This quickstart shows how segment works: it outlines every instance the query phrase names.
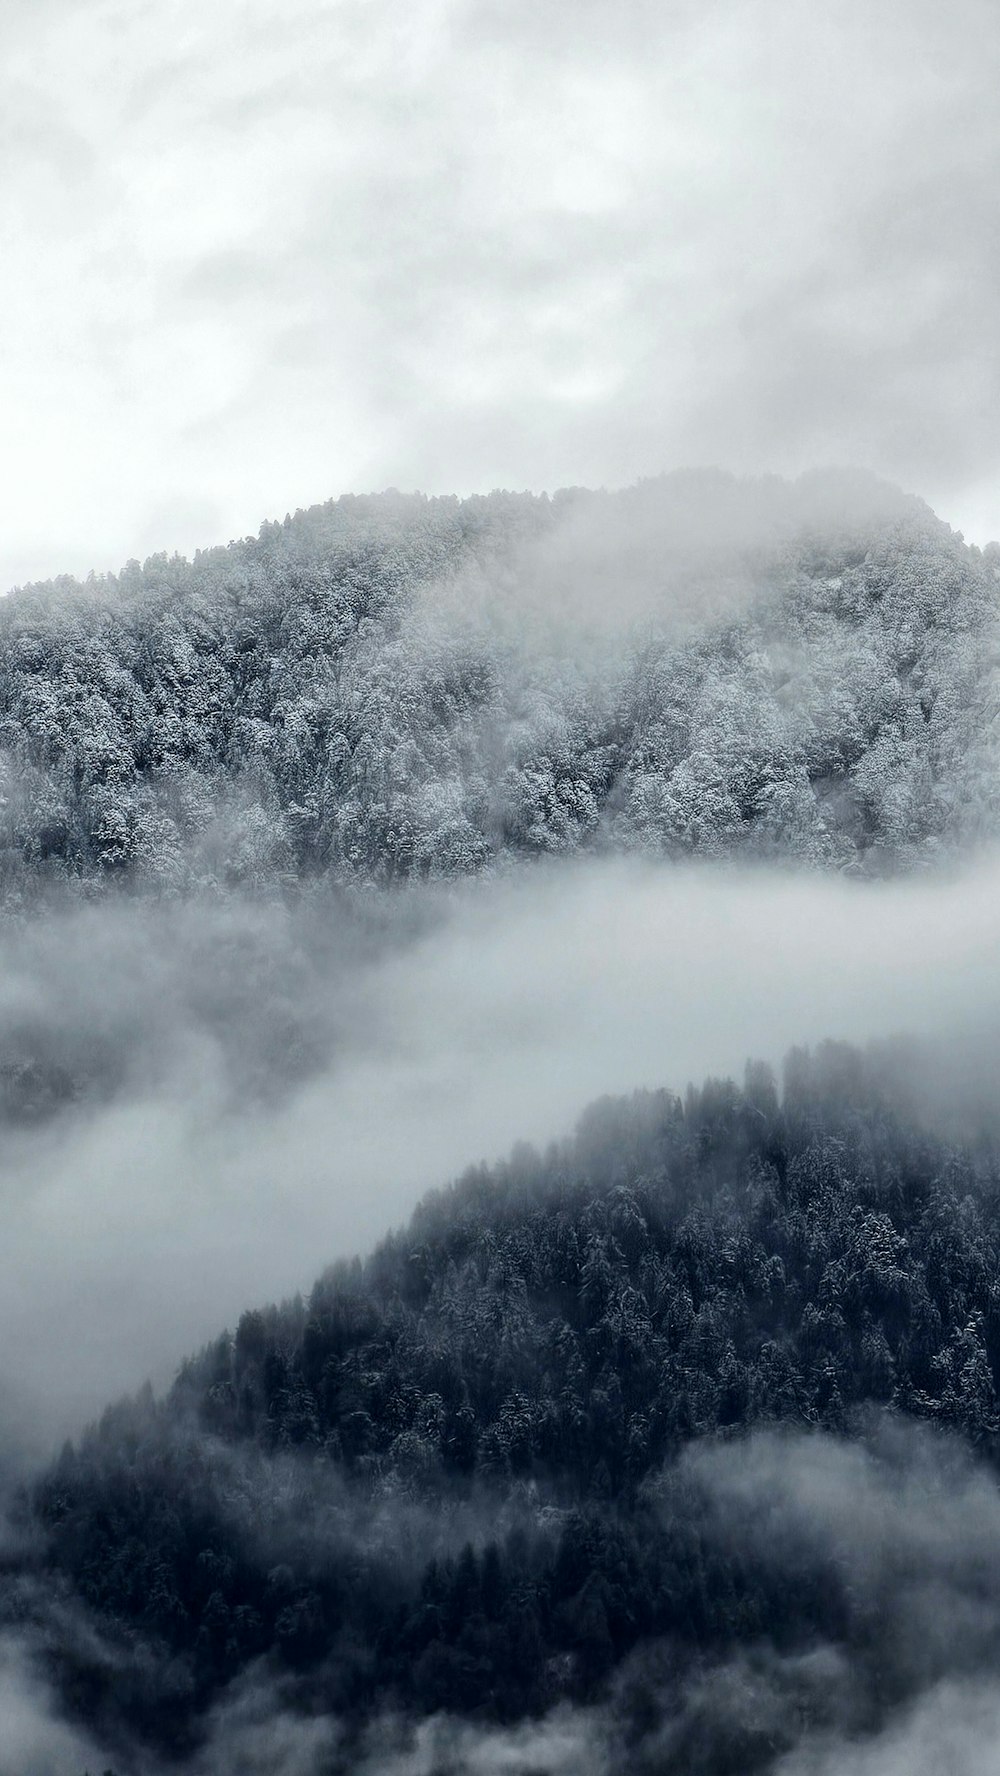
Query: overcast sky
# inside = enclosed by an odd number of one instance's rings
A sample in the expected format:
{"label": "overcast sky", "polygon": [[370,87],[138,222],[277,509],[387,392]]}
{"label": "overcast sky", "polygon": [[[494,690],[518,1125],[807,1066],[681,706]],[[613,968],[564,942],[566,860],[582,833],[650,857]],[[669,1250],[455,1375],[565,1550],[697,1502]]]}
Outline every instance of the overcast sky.
{"label": "overcast sky", "polygon": [[271,517],[342,491],[398,486],[433,492],[619,483],[691,462],[790,472],[830,460],[863,463],[918,491],[973,541],[1000,534],[1000,6],[989,0],[511,0],[3,0],[0,16],[0,406],[3,491],[0,584],[230,539]]}

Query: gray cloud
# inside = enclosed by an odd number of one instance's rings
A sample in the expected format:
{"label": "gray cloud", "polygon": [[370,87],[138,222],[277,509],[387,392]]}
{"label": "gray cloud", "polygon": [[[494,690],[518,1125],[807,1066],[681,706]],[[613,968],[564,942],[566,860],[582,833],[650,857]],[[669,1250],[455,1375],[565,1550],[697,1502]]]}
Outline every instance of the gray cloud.
{"label": "gray cloud", "polygon": [[682,1475],[707,1491],[714,1511],[711,1532],[726,1546],[753,1551],[753,1558],[793,1576],[817,1561],[828,1567],[847,1591],[855,1618],[879,1623],[881,1673],[888,1694],[923,1689],[951,1675],[972,1673],[994,1656],[998,1631],[995,1595],[1000,1569],[1000,1497],[992,1473],[971,1463],[967,1451],[911,1424],[886,1422],[869,1443],[779,1433],[757,1435],[741,1446],[692,1445],[681,1461]]}
{"label": "gray cloud", "polygon": [[0,1771],[3,1776],[54,1776],[54,1772],[81,1773],[89,1766],[98,1771],[107,1764],[91,1735],[61,1720],[48,1686],[34,1665],[22,1640],[4,1632],[0,1637],[0,1721],[3,1727],[0,1748]]}
{"label": "gray cloud", "polygon": [[1000,1734],[1000,1695],[993,1684],[980,1682],[964,1683],[945,1680],[893,1722],[887,1730],[872,1739],[852,1742],[834,1739],[799,1750],[777,1766],[776,1776],[939,1776],[944,1769],[952,1776],[990,1776],[995,1767],[997,1739]]}
{"label": "gray cloud", "polygon": [[[763,1434],[738,1447],[693,1446],[681,1462],[687,1478],[706,1490],[716,1510],[715,1531],[728,1546],[741,1546],[793,1579],[805,1561],[829,1562],[857,1623],[870,1623],[877,1648],[875,1689],[864,1671],[864,1631],[854,1647],[816,1653],[799,1665],[762,1648],[755,1676],[757,1719],[768,1723],[761,1692],[769,1699],[776,1738],[798,1742],[774,1763],[775,1776],[877,1776],[950,1770],[972,1776],[993,1768],[1000,1697],[994,1675],[998,1631],[996,1592],[1000,1498],[992,1472],[973,1463],[967,1451],[918,1427],[889,1421],[876,1428],[870,1444],[849,1444],[823,1436]],[[733,1710],[731,1672],[722,1671],[716,1707]],[[795,1689],[811,1706],[797,1717]]]}
{"label": "gray cloud", "polygon": [[118,563],[129,551],[207,543],[254,528],[264,515],[345,489],[393,483],[435,490],[621,482],[690,460],[796,471],[818,460],[859,460],[915,488],[981,539],[1000,524],[990,487],[998,469],[994,195],[1000,144],[994,89],[1000,22],[985,0],[872,8],[847,0],[819,12],[778,0],[708,6],[498,7],[487,1],[329,6],[321,0],[145,10],[53,4],[4,12],[7,174],[0,224],[9,276],[4,301],[7,523],[1,578]]}

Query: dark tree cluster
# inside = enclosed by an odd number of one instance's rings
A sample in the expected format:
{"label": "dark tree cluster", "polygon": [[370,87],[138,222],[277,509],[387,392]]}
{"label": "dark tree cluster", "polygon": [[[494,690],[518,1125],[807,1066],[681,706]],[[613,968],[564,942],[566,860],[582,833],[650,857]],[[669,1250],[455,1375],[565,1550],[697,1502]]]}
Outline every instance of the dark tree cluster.
{"label": "dark tree cluster", "polygon": [[184,1367],[170,1395],[119,1404],[39,1482],[31,1505],[45,1537],[40,1569],[82,1603],[118,1649],[103,1662],[92,1648],[63,1655],[63,1689],[89,1721],[116,1721],[160,1744],[188,1745],[211,1698],[257,1659],[298,1685],[302,1705],[361,1723],[382,1707],[513,1720],[564,1698],[591,1699],[638,1646],[669,1644],[675,1677],[750,1644],[807,1649],[819,1636],[868,1661],[873,1709],[895,1682],[865,1601],[829,1553],[804,1551],[792,1585],[755,1546],[726,1541],[711,1498],[682,1460],[686,1448],[728,1444],[766,1426],[863,1439],[874,1411],[947,1428],[993,1463],[1000,1449],[1000,1147],[955,1144],[919,1126],[891,1060],[831,1044],[789,1056],[780,1098],[767,1067],[750,1066],[743,1088],[715,1080],[679,1099],[665,1091],[596,1104],[571,1140],[541,1155],[527,1149],[433,1197],[367,1259],[328,1270],[306,1301],[254,1312]]}

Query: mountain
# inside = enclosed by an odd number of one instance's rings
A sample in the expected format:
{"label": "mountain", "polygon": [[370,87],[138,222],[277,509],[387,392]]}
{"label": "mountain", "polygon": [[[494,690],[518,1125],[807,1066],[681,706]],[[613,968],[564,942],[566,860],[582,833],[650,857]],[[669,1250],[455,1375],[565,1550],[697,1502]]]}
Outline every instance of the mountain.
{"label": "mountain", "polygon": [[282,892],[317,878],[352,887],[468,875],[534,857],[586,850],[789,858],[869,874],[918,865],[997,832],[998,551],[969,548],[921,503],[866,475],[826,472],[789,484],[706,471],[662,477],[623,491],[428,499],[397,494],[343,498],[261,527],[259,536],[183,560],[159,555],[114,575],[24,587],[0,603],[0,891],[9,910],[57,887],[90,894],[115,883],[167,894],[242,888]]}
{"label": "mountain", "polygon": [[781,1098],[767,1067],[750,1065],[743,1089],[715,1080],[679,1099],[665,1090],[595,1104],[571,1140],[473,1173],[429,1200],[367,1259],[327,1270],[307,1300],[251,1312],[183,1368],[169,1394],[119,1403],[22,1500],[18,1556],[7,1556],[6,1612],[44,1648],[62,1699],[131,1770],[162,1756],[194,1769],[239,1768],[235,1723],[278,1716],[314,1748],[269,1770],[477,1769],[487,1746],[507,1743],[510,1770],[563,1768],[526,1748],[543,1721],[604,1747],[595,1770],[758,1771],[833,1735],[872,1735],[945,1684],[983,1682],[999,1652],[1000,1145],[935,1133],[914,1103],[912,1057],[891,1047],[866,1054],[834,1044],[789,1055]]}
{"label": "mountain", "polygon": [[[1000,1732],[1000,1136],[995,1107],[992,867],[949,873],[1000,834],[1000,548],[971,549],[920,501],[863,474],[747,481],[703,470],[611,492],[341,498],[187,562],[160,556],[111,576],[25,587],[0,603],[0,1146],[3,1156],[5,1507],[0,1523],[0,1713],[31,1771],[112,1767],[118,1776],[622,1776],[843,1776],[926,1766],[926,1746],[961,1741],[978,1776]],[[744,1080],[600,1101],[567,1140],[467,1173],[361,1260],[336,1262],[304,1299],[238,1313],[263,1274],[299,1278],[323,1228],[385,1225],[427,1185],[430,1152],[485,1151],[591,1093],[594,1079],[657,1079],[679,1048],[730,1056],[739,1003],[772,1055],[801,1004],[812,1035],[940,1026],[933,1051],[916,1042],[792,1051],[781,1085],[757,1062]],[[50,1462],[33,1452],[104,1399],[233,1315],[165,1391],[122,1399]]]}

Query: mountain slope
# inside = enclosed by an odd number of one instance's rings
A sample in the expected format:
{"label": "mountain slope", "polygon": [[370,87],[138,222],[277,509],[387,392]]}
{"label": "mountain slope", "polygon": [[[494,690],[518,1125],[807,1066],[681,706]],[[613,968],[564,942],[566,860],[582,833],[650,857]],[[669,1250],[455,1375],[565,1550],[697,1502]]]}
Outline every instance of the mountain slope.
{"label": "mountain slope", "polygon": [[[854,1546],[853,1494],[887,1518],[886,1541],[919,1533],[890,1501],[941,1489],[945,1509],[1000,1510],[995,1480],[960,1455],[963,1444],[993,1471],[999,1450],[996,1388],[1000,1379],[1000,1150],[955,1145],[921,1127],[906,1102],[895,1060],[833,1046],[789,1058],[782,1104],[765,1068],[749,1068],[745,1090],[714,1081],[682,1102],[664,1092],[595,1106],[571,1143],[472,1176],[424,1206],[364,1264],[340,1265],[320,1279],[309,1302],[253,1313],[185,1368],[168,1398],[118,1405],[36,1487],[35,1608],[69,1699],[115,1745],[137,1740],[186,1753],[197,1745],[215,1700],[235,1683],[279,1684],[284,1706],[334,1722],[358,1744],[386,1712],[516,1721],[563,1703],[633,1708],[637,1660],[658,1662],[656,1731],[675,1730],[705,1674],[759,1650],[794,1664],[823,1646],[842,1663],[858,1727],[880,1725],[890,1707],[958,1668],[980,1671],[1000,1648],[1000,1614],[992,1601],[960,1644],[912,1648],[890,1628],[921,1563],[878,1574]],[[756,1769],[825,1718],[826,1680],[803,1673],[797,1714],[759,1742],[744,1722],[722,1762],[679,1767]],[[935,1556],[963,1609],[998,1559],[990,1538],[965,1560],[950,1543]],[[957,1439],[944,1450],[906,1422]]]}
{"label": "mountain slope", "polygon": [[0,860],[8,904],[44,883],[129,881],[162,890],[281,887],[318,873],[348,884],[467,874],[514,859],[594,847],[669,853],[776,855],[875,871],[927,861],[952,845],[996,834],[997,558],[966,546],[920,502],[865,476],[818,474],[791,485],[705,473],[670,476],[621,492],[431,500],[394,494],[332,501],[188,563],[160,556],[81,586],[66,579],[17,591],[0,605],[0,754],[4,775]]}

